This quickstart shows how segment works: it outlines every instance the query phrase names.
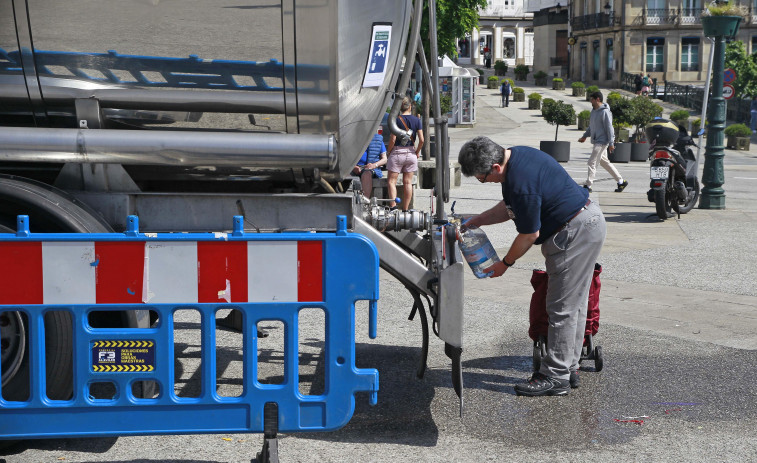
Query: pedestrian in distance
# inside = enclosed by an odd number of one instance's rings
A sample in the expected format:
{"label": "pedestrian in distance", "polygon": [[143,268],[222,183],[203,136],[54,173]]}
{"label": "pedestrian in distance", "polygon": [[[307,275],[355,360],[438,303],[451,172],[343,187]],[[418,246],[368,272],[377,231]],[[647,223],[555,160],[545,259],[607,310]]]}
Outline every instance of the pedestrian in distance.
{"label": "pedestrian in distance", "polygon": [[[412,185],[413,177],[418,168],[418,157],[424,143],[424,137],[421,122],[419,118],[411,114],[413,103],[409,97],[404,97],[401,106],[401,113],[396,122],[398,127],[405,130],[408,135],[406,139],[399,139],[392,133],[387,151],[389,153],[387,165],[387,185],[389,198],[396,198],[397,192],[396,186],[400,173],[402,173],[403,189],[403,199],[401,205],[402,210],[408,211],[413,192]],[[415,146],[416,140],[418,144]]]}
{"label": "pedestrian in distance", "polygon": [[501,85],[500,92],[501,90],[501,107],[509,107],[509,98],[512,93],[512,87],[508,79],[504,79]]}
{"label": "pedestrian in distance", "polygon": [[642,74],[637,74],[634,79],[634,83],[636,95],[641,95],[642,91],[642,82],[643,84]]}
{"label": "pedestrian in distance", "polygon": [[599,91],[590,94],[590,102],[593,108],[590,116],[589,127],[578,141],[582,143],[590,136],[593,147],[588,163],[588,175],[583,187],[592,193],[592,187],[596,175],[597,165],[599,164],[612,175],[618,185],[614,192],[621,192],[628,186],[628,182],[624,181],[620,173],[608,159],[608,152],[614,151],[614,131],[612,123],[612,114],[608,105],[603,102],[603,94]]}
{"label": "pedestrian in distance", "polygon": [[751,100],[750,110],[751,118],[750,123],[750,127],[752,131],[753,132],[757,131],[757,95],[754,95],[752,101]]}
{"label": "pedestrian in distance", "polygon": [[650,91],[650,86],[652,81],[651,76],[652,75],[648,74],[642,78],[642,95],[644,96],[648,96]]}
{"label": "pedestrian in distance", "polygon": [[463,227],[490,225],[513,220],[518,234],[501,261],[484,270],[493,278],[501,276],[534,245],[541,245],[549,281],[546,299],[546,308],[549,319],[546,357],[542,360],[540,368],[527,382],[515,386],[516,395],[528,396],[563,395],[579,385],[578,368],[584,340],[589,291],[595,265],[606,237],[606,222],[598,204],[590,200],[588,192],[577,184],[559,163],[546,153],[531,147],[517,146],[506,149],[486,137],[477,137],[462,145],[458,159],[464,176],[474,176],[482,183],[500,183],[503,199],[491,208],[471,218],[464,223]]}
{"label": "pedestrian in distance", "polygon": [[379,129],[374,135],[367,148],[353,169],[353,174],[360,177],[363,194],[366,198],[370,198],[372,195],[373,178],[382,178],[383,175],[381,169],[387,162],[387,149],[384,143]]}

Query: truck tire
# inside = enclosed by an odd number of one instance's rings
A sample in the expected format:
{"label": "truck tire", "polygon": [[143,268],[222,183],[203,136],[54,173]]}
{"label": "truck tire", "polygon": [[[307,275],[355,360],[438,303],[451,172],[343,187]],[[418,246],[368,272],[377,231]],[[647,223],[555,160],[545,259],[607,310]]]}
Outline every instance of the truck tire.
{"label": "truck tire", "polygon": [[[16,216],[23,214],[29,216],[30,229],[34,232],[108,233],[114,230],[85,205],[61,190],[36,181],[7,175],[0,175],[0,232],[15,232]],[[63,311],[53,311],[45,315],[46,392],[47,396],[54,400],[66,400],[72,396],[73,374],[72,318],[70,313]],[[27,400],[29,393],[29,380],[28,347],[23,351],[17,350],[12,354],[14,358],[10,360],[9,368],[15,359],[22,363],[12,372],[4,368],[2,382],[2,395],[5,400]],[[29,346],[28,331],[24,321],[24,317],[9,311],[4,314],[6,323],[13,323],[13,328],[6,328],[2,333],[9,346],[12,340],[24,335],[25,346]],[[6,363],[3,357],[3,367]]]}

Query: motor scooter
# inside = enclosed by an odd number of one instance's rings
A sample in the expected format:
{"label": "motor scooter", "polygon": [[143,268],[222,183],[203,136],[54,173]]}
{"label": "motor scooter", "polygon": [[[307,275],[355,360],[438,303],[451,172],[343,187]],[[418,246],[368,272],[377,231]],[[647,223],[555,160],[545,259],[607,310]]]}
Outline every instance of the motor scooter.
{"label": "motor scooter", "polygon": [[663,119],[657,119],[645,127],[645,133],[650,146],[649,154],[650,166],[650,189],[648,193],[648,200],[655,204],[657,216],[663,221],[678,214],[679,219],[681,214],[685,214],[691,210],[697,202],[700,192],[700,187],[697,175],[696,158],[690,146],[697,146],[689,135],[685,128],[679,127],[673,122]]}

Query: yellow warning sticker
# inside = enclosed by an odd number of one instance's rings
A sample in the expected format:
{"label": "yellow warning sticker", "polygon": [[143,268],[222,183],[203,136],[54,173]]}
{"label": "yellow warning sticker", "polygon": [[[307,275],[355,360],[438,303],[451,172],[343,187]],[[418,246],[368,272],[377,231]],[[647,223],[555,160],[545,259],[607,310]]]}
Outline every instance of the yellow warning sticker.
{"label": "yellow warning sticker", "polygon": [[155,345],[153,341],[149,340],[100,340],[92,342],[92,367],[94,372],[149,372],[155,370]]}

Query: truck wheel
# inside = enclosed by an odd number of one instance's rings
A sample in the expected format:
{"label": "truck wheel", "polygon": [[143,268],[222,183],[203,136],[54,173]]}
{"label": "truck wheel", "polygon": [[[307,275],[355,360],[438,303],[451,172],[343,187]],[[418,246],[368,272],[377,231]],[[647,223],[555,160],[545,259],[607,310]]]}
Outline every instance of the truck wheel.
{"label": "truck wheel", "polygon": [[[16,216],[22,214],[30,216],[30,227],[33,232],[109,233],[113,231],[95,212],[63,191],[37,181],[0,174],[0,232],[11,233],[15,231]],[[51,311],[45,317],[46,394],[52,400],[66,400],[72,396],[73,376],[72,315],[64,311]],[[6,324],[2,330],[2,395],[5,400],[23,401],[29,398],[28,332],[25,317],[18,312],[5,311],[0,324]],[[25,349],[20,350],[22,336]],[[6,356],[10,359],[6,367]],[[13,365],[19,361],[20,365]]]}

